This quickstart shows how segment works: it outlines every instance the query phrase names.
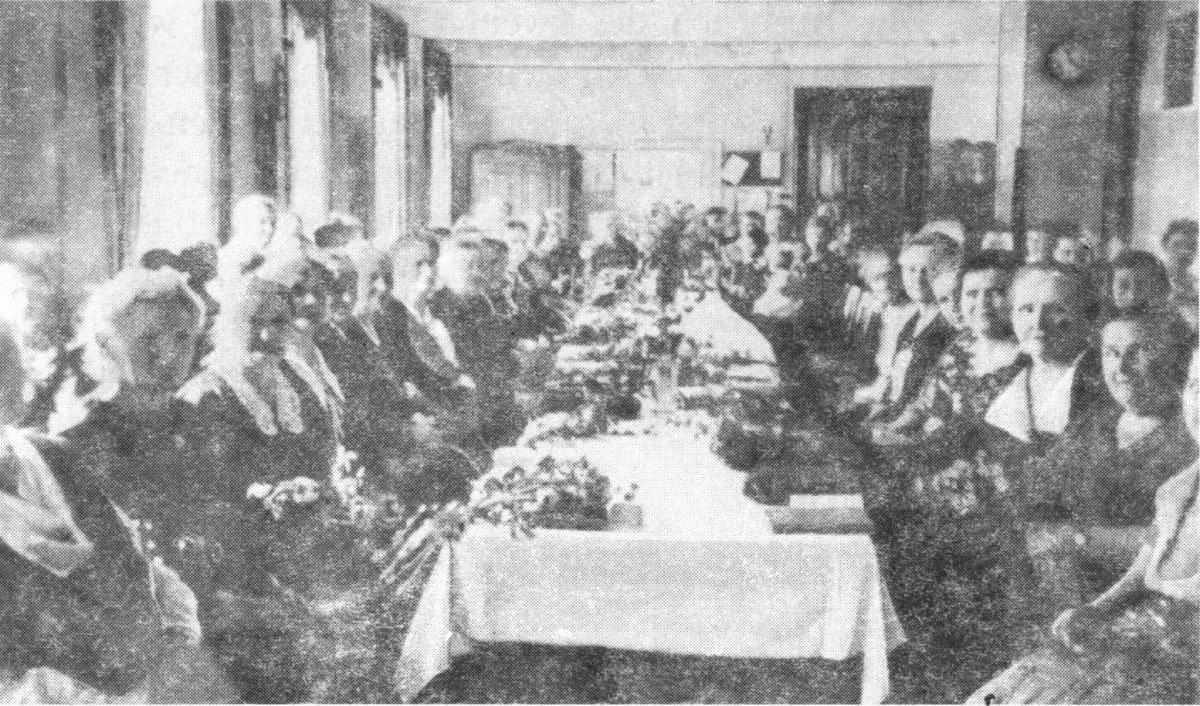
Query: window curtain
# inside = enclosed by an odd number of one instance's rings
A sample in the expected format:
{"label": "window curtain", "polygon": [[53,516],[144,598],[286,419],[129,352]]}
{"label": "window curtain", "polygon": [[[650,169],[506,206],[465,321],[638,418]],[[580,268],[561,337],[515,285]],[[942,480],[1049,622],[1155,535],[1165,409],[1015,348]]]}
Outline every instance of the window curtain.
{"label": "window curtain", "polygon": [[102,206],[109,270],[114,272],[122,267],[130,249],[129,236],[130,216],[128,202],[136,184],[129,179],[128,138],[126,127],[126,76],[125,10],[116,0],[102,0],[91,6],[95,32],[94,40],[96,54],[94,66],[96,82],[101,171],[103,179],[103,199]]}
{"label": "window curtain", "polygon": [[374,113],[374,152],[375,186],[373,223],[374,237],[380,243],[386,245],[394,242],[406,232],[407,225],[407,154],[405,37],[403,25],[376,10],[373,15]]}
{"label": "window curtain", "polygon": [[434,227],[449,227],[451,223],[452,193],[452,121],[451,92],[451,66],[448,54],[433,42],[427,42],[426,47],[425,64],[428,138],[429,148],[429,226]]}
{"label": "window curtain", "polygon": [[287,41],[287,129],[288,141],[286,201],[289,209],[302,219],[306,234],[310,234],[322,225],[328,216],[330,199],[329,150],[329,81],[327,63],[327,39],[328,19],[322,8],[306,4],[289,3],[286,8],[285,24]]}
{"label": "window curtain", "polygon": [[145,117],[143,131],[140,199],[136,251],[140,254],[157,247],[177,251],[197,243],[214,241],[207,69],[205,50],[205,0],[149,0],[146,6],[145,39]]}

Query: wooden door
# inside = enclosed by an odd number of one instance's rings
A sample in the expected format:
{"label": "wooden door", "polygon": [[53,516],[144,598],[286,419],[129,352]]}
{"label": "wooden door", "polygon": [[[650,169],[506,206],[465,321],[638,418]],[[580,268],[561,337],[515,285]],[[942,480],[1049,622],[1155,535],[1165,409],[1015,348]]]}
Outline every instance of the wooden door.
{"label": "wooden door", "polygon": [[797,180],[800,211],[807,214],[820,201],[837,200],[849,212],[866,220],[867,232],[884,241],[899,238],[903,232],[919,229],[924,217],[929,145],[929,117],[931,94],[930,87],[904,87],[896,88],[802,88],[796,90]]}

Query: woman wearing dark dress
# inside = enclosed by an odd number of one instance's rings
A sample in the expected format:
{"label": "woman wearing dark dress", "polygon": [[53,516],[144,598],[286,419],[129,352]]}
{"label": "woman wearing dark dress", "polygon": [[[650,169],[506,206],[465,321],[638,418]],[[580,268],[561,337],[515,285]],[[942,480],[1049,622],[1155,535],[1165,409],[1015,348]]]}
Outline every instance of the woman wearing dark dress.
{"label": "woman wearing dark dress", "polygon": [[[434,288],[438,278],[440,249],[436,240],[426,237],[415,237],[395,243],[390,254],[391,288],[382,298],[378,320],[384,364],[389,378],[403,389],[404,433],[397,438],[405,445],[392,448],[387,471],[403,502],[416,504],[443,502],[467,497],[474,473],[469,466],[485,463],[489,452],[480,433],[479,397],[475,382],[459,361],[457,345],[447,324],[434,310]],[[456,461],[431,475],[432,458],[457,457]]]}
{"label": "woman wearing dark dress", "polygon": [[1075,540],[1067,545],[1068,554],[1051,563],[1059,575],[1038,578],[1044,582],[1052,581],[1071,592],[1063,597],[1075,603],[1111,584],[1131,561],[1144,540],[1154,515],[1154,498],[1159,485],[1196,460],[1197,449],[1182,420],[1178,395],[1184,381],[1190,345],[1170,315],[1145,313],[1120,317],[1105,325],[1102,338],[1102,358],[1105,383],[1118,405],[1095,410],[1072,424],[1057,444],[1042,458],[1026,466],[1023,481],[1023,515],[1030,523],[1029,550],[1038,557],[1063,551],[1053,539],[1069,535]]}
{"label": "woman wearing dark dress", "polygon": [[[1097,355],[1089,345],[1094,329],[1095,297],[1087,282],[1077,271],[1054,265],[1034,265],[1019,269],[1009,289],[1013,329],[1022,354],[1002,373],[1007,383],[985,386],[985,398],[962,408],[975,413],[974,422],[950,420],[938,435],[946,443],[926,444],[919,452],[932,454],[927,463],[909,464],[918,474],[913,493],[896,494],[895,505],[877,513],[882,548],[889,561],[889,585],[910,621],[921,626],[912,633],[939,651],[934,663],[945,692],[930,700],[953,702],[1015,655],[1026,625],[1038,619],[1029,614],[1037,592],[1016,511],[1022,499],[1018,482],[1027,463],[1044,455],[1071,422],[1112,404],[1101,380]],[[918,501],[906,508],[905,497]]]}
{"label": "woman wearing dark dress", "polygon": [[[195,596],[175,571],[145,555],[145,543],[99,479],[77,465],[78,458],[58,440],[6,425],[18,423],[28,409],[22,395],[24,378],[14,333],[6,326],[0,329],[0,530],[0,700],[7,702],[103,702],[113,700],[164,702],[229,702],[237,696],[201,645]],[[144,314],[130,312],[127,300],[125,316],[115,316],[121,339],[134,329],[154,344],[164,344],[162,358],[126,357],[123,370],[137,379],[169,377],[178,360],[168,352],[188,350],[195,337],[158,336]],[[193,315],[190,325],[194,330],[199,317]],[[127,274],[116,281],[129,284]]]}
{"label": "woman wearing dark dress", "polygon": [[[1110,587],[1091,602],[1066,609],[1054,620],[1042,644],[979,688],[966,703],[981,703],[989,697],[1003,703],[1196,703],[1200,647],[1200,621],[1197,609],[1200,604],[1200,464],[1192,463],[1163,483],[1155,492],[1152,524],[1127,571]],[[1193,350],[1191,367],[1182,398],[1182,418],[1194,440],[1200,426],[1197,409],[1200,399],[1200,358]],[[1068,530],[1055,543],[1068,548],[1077,541]]]}
{"label": "woman wearing dark dress", "polygon": [[222,309],[213,326],[214,348],[203,367],[178,393],[205,432],[212,460],[206,478],[211,492],[231,509],[221,526],[208,525],[223,538],[213,581],[214,591],[206,627],[220,658],[237,680],[245,698],[252,701],[291,701],[316,699],[313,681],[322,657],[312,641],[319,624],[312,602],[339,583],[353,582],[358,576],[331,573],[330,560],[344,550],[340,534],[323,531],[316,518],[306,514],[276,522],[262,507],[246,501],[251,487],[303,478],[317,484],[329,478],[339,449],[341,391],[312,340],[312,328],[298,325],[295,291],[308,262],[288,258],[266,261],[254,274],[222,290]]}

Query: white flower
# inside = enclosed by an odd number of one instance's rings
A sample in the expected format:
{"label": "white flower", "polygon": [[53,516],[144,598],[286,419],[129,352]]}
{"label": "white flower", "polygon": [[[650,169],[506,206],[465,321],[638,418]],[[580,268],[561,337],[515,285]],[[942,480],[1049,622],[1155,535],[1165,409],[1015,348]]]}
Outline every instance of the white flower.
{"label": "white flower", "polygon": [[246,496],[247,499],[263,501],[271,494],[274,489],[272,485],[262,482],[256,482],[247,487]]}

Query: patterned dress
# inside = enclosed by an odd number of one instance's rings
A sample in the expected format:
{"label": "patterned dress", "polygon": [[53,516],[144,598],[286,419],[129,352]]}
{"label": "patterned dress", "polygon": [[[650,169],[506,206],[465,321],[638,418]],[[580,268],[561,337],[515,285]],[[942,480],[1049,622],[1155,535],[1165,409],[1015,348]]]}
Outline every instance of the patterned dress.
{"label": "patterned dress", "polygon": [[1144,556],[1143,590],[1134,592],[1108,610],[1091,609],[1082,634],[1076,634],[1082,652],[1072,652],[1047,635],[1041,645],[981,686],[967,702],[980,704],[990,695],[1000,703],[1024,702],[1097,704],[1108,703],[1196,703],[1200,647],[1200,619],[1195,602],[1200,598],[1200,575],[1195,571],[1200,562],[1200,504],[1196,501],[1200,485],[1200,473],[1194,465],[1175,475],[1158,489],[1155,500],[1156,537]]}

